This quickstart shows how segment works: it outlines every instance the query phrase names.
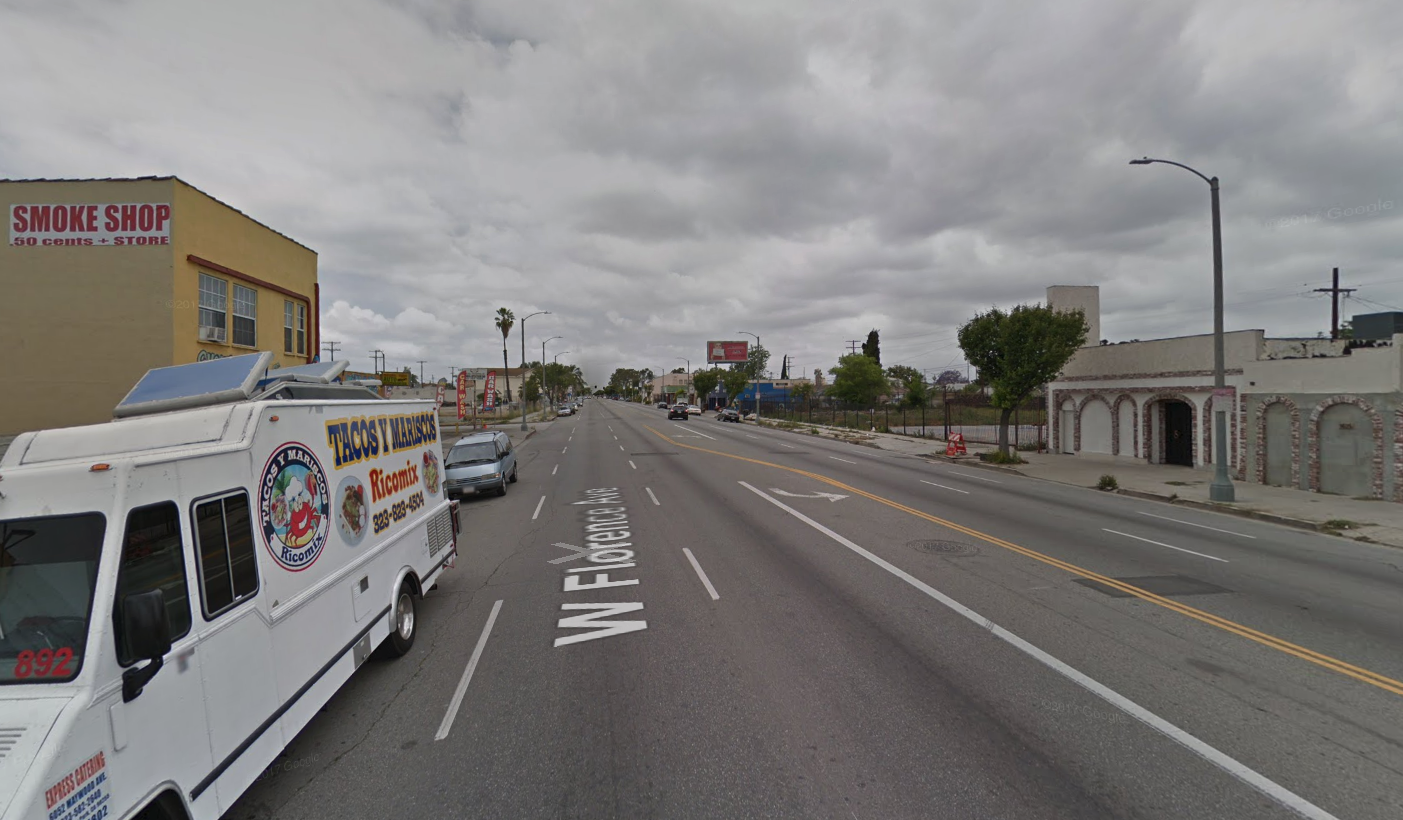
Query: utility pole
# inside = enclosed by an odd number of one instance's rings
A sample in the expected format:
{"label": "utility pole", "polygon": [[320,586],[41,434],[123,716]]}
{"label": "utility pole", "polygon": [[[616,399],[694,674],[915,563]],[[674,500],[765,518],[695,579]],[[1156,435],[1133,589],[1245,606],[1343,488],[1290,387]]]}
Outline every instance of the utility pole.
{"label": "utility pole", "polygon": [[420,381],[421,387],[424,383],[424,366],[426,362],[425,360],[419,360],[416,362],[420,367]]}
{"label": "utility pole", "polygon": [[373,370],[377,373],[383,372],[384,362],[384,351],[377,349],[370,351],[373,361]]}
{"label": "utility pole", "polygon": [[1331,339],[1336,341],[1339,337],[1339,299],[1341,294],[1347,294],[1355,292],[1358,288],[1339,288],[1339,268],[1335,267],[1333,271],[1332,288],[1316,288],[1313,292],[1330,293],[1332,297]]}
{"label": "utility pole", "polygon": [[854,354],[858,352],[858,348],[861,344],[860,340],[849,340],[847,343],[850,349],[850,354]]}
{"label": "utility pole", "polygon": [[328,341],[323,344],[323,349],[328,351],[329,357],[328,361],[335,361],[336,350],[340,345],[340,343],[336,341]]}

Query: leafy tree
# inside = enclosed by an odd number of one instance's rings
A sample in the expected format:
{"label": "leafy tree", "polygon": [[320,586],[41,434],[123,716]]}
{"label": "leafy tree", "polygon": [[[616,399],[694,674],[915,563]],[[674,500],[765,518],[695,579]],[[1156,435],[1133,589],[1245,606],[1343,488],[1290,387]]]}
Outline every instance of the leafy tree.
{"label": "leafy tree", "polygon": [[687,372],[685,367],[678,367],[669,372],[672,374],[684,374]]}
{"label": "leafy tree", "polygon": [[504,307],[497,309],[495,324],[503,336],[503,349],[504,375],[506,382],[506,393],[507,403],[511,402],[511,394],[510,379],[508,367],[507,339],[515,321],[514,312]]}
{"label": "leafy tree", "polygon": [[880,366],[875,359],[864,354],[849,354],[841,357],[837,366],[828,371],[834,376],[833,384],[828,388],[828,395],[839,400],[863,406],[871,406],[889,390],[889,384]]}
{"label": "leafy tree", "polygon": [[862,355],[867,356],[875,360],[879,367],[881,363],[879,345],[879,334],[878,330],[874,329],[869,332],[867,339],[862,346]]}
{"label": "leafy tree", "polygon": [[968,382],[965,374],[958,370],[950,369],[942,372],[935,380],[935,384],[943,386],[962,384]]}
{"label": "leafy tree", "polygon": [[923,373],[915,368],[904,365],[894,365],[886,369],[886,374],[903,385],[905,395],[903,401],[904,405],[912,407],[923,407],[927,399],[927,387]]}
{"label": "leafy tree", "polygon": [[739,369],[746,373],[748,379],[758,379],[763,378],[771,355],[767,349],[757,345],[750,348],[748,354],[748,361],[744,364],[733,365],[733,369]]}
{"label": "leafy tree", "polygon": [[693,388],[702,401],[715,390],[720,381],[722,372],[719,368],[714,367],[705,369],[699,369],[692,375],[692,382]]}
{"label": "leafy tree", "polygon": [[1038,305],[1017,305],[1008,312],[995,308],[977,315],[959,329],[958,338],[966,359],[977,369],[980,382],[992,387],[991,404],[1001,410],[998,444],[1001,455],[1009,456],[1008,427],[1013,410],[1039,387],[1055,379],[1069,359],[1085,342],[1088,330],[1082,310],[1054,311],[1050,306]]}
{"label": "leafy tree", "polygon": [[728,402],[734,404],[738,398],[745,390],[751,379],[744,366],[740,366],[727,371],[721,371],[721,380],[728,397]]}
{"label": "leafy tree", "polygon": [[801,402],[806,404],[811,400],[814,390],[814,385],[809,382],[801,382],[793,387],[792,394],[796,402]]}

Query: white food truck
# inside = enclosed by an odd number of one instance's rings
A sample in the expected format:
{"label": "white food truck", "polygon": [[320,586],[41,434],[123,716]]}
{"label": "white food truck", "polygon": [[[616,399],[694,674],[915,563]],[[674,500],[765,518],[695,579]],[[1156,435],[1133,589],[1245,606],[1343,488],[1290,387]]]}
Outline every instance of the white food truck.
{"label": "white food truck", "polygon": [[457,507],[443,493],[437,409],[432,400],[382,401],[364,388],[336,383],[345,361],[269,370],[270,352],[151,370],[116,409],[112,423],[21,434],[0,461],[0,820],[97,820],[101,818],[219,818],[372,653],[390,658],[408,652],[414,641],[416,600],[429,591],[457,553]]}

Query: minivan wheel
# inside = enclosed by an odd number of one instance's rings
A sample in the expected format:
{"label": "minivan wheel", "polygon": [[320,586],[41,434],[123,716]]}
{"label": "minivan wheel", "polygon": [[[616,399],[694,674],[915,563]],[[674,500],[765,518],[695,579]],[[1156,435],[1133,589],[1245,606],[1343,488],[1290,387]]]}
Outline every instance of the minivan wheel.
{"label": "minivan wheel", "polygon": [[383,659],[393,659],[404,655],[412,648],[417,632],[417,611],[412,589],[407,581],[400,586],[394,606],[391,611],[391,632],[387,639],[377,648],[376,655]]}
{"label": "minivan wheel", "polygon": [[514,466],[512,473],[509,479],[511,483],[516,483],[518,480],[518,469]]}
{"label": "minivan wheel", "polygon": [[504,477],[497,491],[497,495],[500,497],[507,495],[507,486],[509,482],[508,478]]}

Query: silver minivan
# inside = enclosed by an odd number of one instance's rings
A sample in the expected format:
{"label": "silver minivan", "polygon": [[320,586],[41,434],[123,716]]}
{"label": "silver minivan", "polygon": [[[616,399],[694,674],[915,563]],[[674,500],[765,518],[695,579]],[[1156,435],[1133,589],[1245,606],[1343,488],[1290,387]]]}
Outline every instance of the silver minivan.
{"label": "silver minivan", "polygon": [[454,444],[445,458],[445,489],[450,499],[494,490],[499,497],[507,493],[507,484],[517,482],[517,459],[508,436],[501,432],[481,432],[464,436]]}

